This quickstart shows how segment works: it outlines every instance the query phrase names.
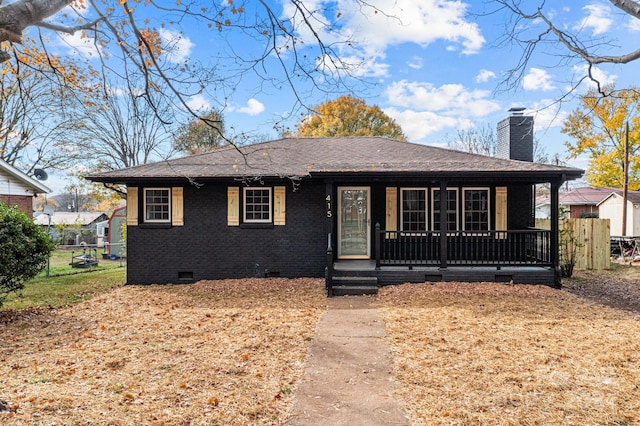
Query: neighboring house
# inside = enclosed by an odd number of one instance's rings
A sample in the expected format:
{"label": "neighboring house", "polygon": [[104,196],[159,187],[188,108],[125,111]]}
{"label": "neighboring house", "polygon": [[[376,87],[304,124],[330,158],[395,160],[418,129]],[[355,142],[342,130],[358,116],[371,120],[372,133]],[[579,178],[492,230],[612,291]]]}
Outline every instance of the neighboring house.
{"label": "neighboring house", "polygon": [[63,245],[77,245],[82,242],[93,245],[97,243],[97,224],[108,219],[108,215],[103,212],[55,212],[51,215],[41,214],[34,218],[34,222],[42,227],[49,232],[53,239]]}
{"label": "neighboring house", "polygon": [[45,194],[50,192],[50,189],[36,179],[30,177],[4,161],[0,159],[0,202],[4,202],[9,206],[18,206],[19,210],[25,213],[30,217],[33,217],[33,198],[39,194]]}
{"label": "neighboring house", "polygon": [[[599,217],[599,204],[613,193],[622,194],[622,190],[608,187],[582,187],[559,193],[559,200],[560,208],[564,210],[565,218]],[[542,197],[536,199],[536,218],[545,219],[550,217],[550,202],[549,197]],[[631,193],[637,191],[628,191]]]}
{"label": "neighboring house", "polygon": [[600,202],[598,205],[600,213],[600,218],[610,219],[610,230],[611,236],[622,237],[640,237],[640,191],[628,191],[627,195],[626,220],[626,232],[623,236],[622,228],[623,218],[623,195],[621,190],[616,190]]}
{"label": "neighboring house", "polygon": [[518,160],[489,157],[376,137],[354,137],[283,139],[87,176],[89,180],[127,185],[127,284],[192,282],[197,280],[249,277],[325,277],[330,294],[365,292],[380,285],[409,282],[440,281],[509,281],[560,285],[558,270],[558,218],[553,219],[551,230],[534,229],[534,184],[549,183],[552,195],[552,211],[557,211],[559,187],[567,180],[580,178],[584,171],[573,168],[533,163],[533,117],[513,114],[498,125],[499,151]]}

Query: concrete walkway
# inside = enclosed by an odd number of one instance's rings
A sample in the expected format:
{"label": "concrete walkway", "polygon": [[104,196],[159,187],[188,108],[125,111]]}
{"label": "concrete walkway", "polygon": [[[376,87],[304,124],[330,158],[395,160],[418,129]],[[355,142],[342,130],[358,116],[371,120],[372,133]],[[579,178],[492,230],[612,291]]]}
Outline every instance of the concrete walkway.
{"label": "concrete walkway", "polygon": [[292,416],[285,424],[289,426],[346,425],[410,425],[408,418],[394,395],[396,384],[392,369],[391,354],[385,339],[384,325],[378,311],[371,306],[371,297],[362,296],[328,298],[328,309],[320,319],[310,351],[303,378],[296,391]]}

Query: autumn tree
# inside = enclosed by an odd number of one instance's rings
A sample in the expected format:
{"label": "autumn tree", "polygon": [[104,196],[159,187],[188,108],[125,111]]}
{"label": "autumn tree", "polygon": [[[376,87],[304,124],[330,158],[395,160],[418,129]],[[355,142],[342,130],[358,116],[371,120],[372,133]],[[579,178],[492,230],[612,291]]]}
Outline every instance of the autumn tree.
{"label": "autumn tree", "polygon": [[299,137],[328,137],[351,136],[381,136],[406,141],[406,137],[401,128],[392,118],[387,115],[377,106],[368,106],[363,100],[349,95],[339,97],[333,101],[328,101],[314,107],[311,115],[303,118],[300,122],[295,125],[296,129],[294,136]]}
{"label": "autumn tree", "polygon": [[[16,0],[0,7],[0,61],[15,61],[15,52],[27,53],[21,44],[27,34],[36,34],[42,42],[41,51],[46,52],[52,38],[58,36],[78,35],[88,42],[83,48],[100,61],[99,70],[105,75],[125,77],[121,73],[138,70],[139,97],[145,97],[150,109],[156,111],[157,93],[171,103],[178,114],[187,113],[193,117],[200,116],[189,101],[193,96],[206,94],[221,102],[249,76],[256,77],[262,82],[253,85],[255,91],[263,93],[269,87],[281,95],[285,89],[299,107],[312,92],[321,90],[325,93],[348,90],[345,78],[357,67],[350,59],[344,62],[340,49],[352,49],[356,44],[351,35],[340,33],[340,10],[327,11],[311,7],[301,0],[289,0],[281,3],[265,2],[244,2],[240,4],[231,1],[200,3],[191,1],[159,2],[135,0]],[[213,49],[207,63],[201,63],[183,55],[180,49],[184,28],[208,35]],[[382,12],[368,2],[357,0],[362,12],[372,15]],[[27,66],[31,63],[28,58],[20,61]]]}
{"label": "autumn tree", "polygon": [[227,144],[224,135],[225,131],[222,113],[217,110],[213,109],[194,119],[179,128],[174,142],[174,146],[176,150],[190,155],[202,153],[214,150]]}
{"label": "autumn tree", "polygon": [[635,190],[640,189],[640,93],[637,88],[617,90],[612,86],[603,87],[604,95],[596,89],[591,90],[581,98],[580,106],[572,112],[564,123],[562,131],[573,140],[565,143],[571,159],[586,153],[589,157],[589,165],[585,175],[586,180],[595,186],[623,187],[626,128],[627,122],[629,127],[628,140],[629,162],[629,189]]}
{"label": "autumn tree", "polygon": [[[35,48],[33,40],[27,40],[21,52],[14,52],[16,61],[0,63],[0,158],[28,174],[36,168],[62,168],[71,164],[77,159],[69,145],[74,142],[72,121],[77,115],[79,106],[84,102],[90,102],[94,95],[86,83],[92,72],[73,61],[52,55],[46,55]],[[29,53],[30,65],[25,65],[25,50]]]}

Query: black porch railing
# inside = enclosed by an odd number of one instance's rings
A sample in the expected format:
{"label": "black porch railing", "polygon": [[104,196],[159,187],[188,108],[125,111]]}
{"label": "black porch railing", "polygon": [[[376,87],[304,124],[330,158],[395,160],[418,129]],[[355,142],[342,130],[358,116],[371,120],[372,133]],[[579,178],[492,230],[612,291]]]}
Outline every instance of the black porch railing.
{"label": "black porch railing", "polygon": [[[538,229],[499,231],[451,231],[446,234],[446,244],[442,244],[440,232],[433,231],[415,232],[382,230],[376,227],[375,234],[375,249],[376,267],[385,266],[444,266],[448,265],[475,266],[551,266],[551,235],[549,230]],[[446,253],[442,253],[442,247],[446,247]]]}

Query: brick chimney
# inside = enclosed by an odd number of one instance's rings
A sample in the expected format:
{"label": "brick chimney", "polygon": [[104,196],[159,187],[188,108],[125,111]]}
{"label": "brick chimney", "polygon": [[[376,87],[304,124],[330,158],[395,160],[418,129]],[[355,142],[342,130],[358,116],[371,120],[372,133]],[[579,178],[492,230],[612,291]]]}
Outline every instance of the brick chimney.
{"label": "brick chimney", "polygon": [[524,115],[525,108],[521,107],[514,107],[509,110],[510,116],[499,122],[497,126],[497,148],[496,156],[501,158],[533,162],[533,117]]}

